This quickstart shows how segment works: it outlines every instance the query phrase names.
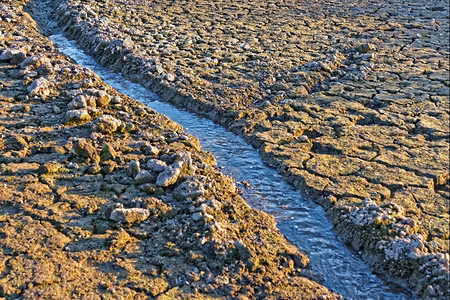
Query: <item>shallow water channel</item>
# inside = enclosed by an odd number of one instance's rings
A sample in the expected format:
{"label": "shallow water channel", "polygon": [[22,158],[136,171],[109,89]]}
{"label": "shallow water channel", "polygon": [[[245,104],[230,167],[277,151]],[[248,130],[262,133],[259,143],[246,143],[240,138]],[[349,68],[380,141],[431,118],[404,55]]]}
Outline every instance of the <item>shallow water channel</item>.
{"label": "shallow water channel", "polygon": [[[323,285],[341,294],[348,299],[412,299],[408,295],[376,276],[373,272],[357,253],[353,253],[333,232],[331,223],[325,216],[323,208],[311,201],[302,197],[300,193],[284,181],[276,170],[264,165],[256,150],[250,146],[240,137],[215,124],[210,120],[202,118],[164,102],[156,95],[138,84],[132,83],[119,74],[100,66],[93,58],[87,55],[73,42],[60,35],[49,36],[60,50],[81,65],[90,69],[102,77],[104,81],[121,92],[147,105],[153,109],[167,116],[184,127],[185,131],[199,138],[203,148],[214,155],[222,172],[233,177],[243,191],[243,198],[253,207],[264,211],[274,216],[279,229],[288,239],[306,252],[310,259],[313,272],[323,277]],[[242,186],[241,181],[247,181],[250,185],[247,189]]]}

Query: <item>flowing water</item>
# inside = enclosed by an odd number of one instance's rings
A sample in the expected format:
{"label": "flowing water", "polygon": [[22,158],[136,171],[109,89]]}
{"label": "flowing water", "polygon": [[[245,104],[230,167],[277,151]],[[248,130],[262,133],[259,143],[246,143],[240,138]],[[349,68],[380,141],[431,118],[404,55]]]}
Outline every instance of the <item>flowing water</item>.
{"label": "flowing water", "polygon": [[[243,198],[253,207],[264,211],[274,216],[279,229],[288,239],[306,252],[310,259],[313,273],[323,275],[323,285],[341,294],[348,299],[412,299],[409,295],[404,293],[401,289],[377,277],[357,253],[352,252],[333,232],[331,223],[325,216],[323,208],[311,201],[302,197],[300,193],[284,181],[274,169],[264,165],[256,150],[250,146],[240,137],[227,131],[222,127],[207,119],[202,118],[164,102],[156,95],[140,85],[126,80],[122,75],[100,66],[93,58],[87,55],[73,42],[60,35],[49,36],[60,50],[81,65],[90,69],[102,77],[104,81],[121,92],[147,105],[153,109],[167,116],[184,127],[185,131],[198,137],[204,149],[212,153],[216,158],[222,172],[233,177],[243,191]],[[242,186],[241,181],[247,181],[250,185],[247,189]]]}

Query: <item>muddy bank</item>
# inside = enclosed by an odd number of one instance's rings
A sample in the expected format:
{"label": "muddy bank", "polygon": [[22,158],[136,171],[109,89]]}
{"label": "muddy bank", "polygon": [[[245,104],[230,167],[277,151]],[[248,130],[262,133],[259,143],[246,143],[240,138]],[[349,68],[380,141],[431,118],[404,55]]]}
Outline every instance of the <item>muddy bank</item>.
{"label": "muddy bank", "polygon": [[117,92],[89,70],[76,65],[58,52],[49,39],[39,33],[33,20],[21,10],[22,1],[11,1],[0,6],[0,108],[0,213],[0,275],[0,297],[30,299],[113,298],[157,299],[231,297],[243,299],[251,298],[302,299],[337,299],[341,297],[301,274],[308,268],[308,258],[284,239],[277,229],[271,216],[250,208],[239,196],[232,179],[221,174],[215,167],[215,158],[202,150],[196,138],[184,132],[180,126],[145,106]]}
{"label": "muddy bank", "polygon": [[240,134],[256,147],[267,162],[276,166],[286,179],[327,208],[327,212],[337,231],[375,266],[399,278],[417,294],[424,297],[444,297],[448,290],[448,215],[449,195],[448,167],[449,163],[448,92],[448,5],[440,1],[424,4],[411,1],[400,4],[381,1],[333,3],[269,2],[236,3],[216,0],[214,4],[195,1],[174,2],[106,1],[95,3],[72,1],[48,1],[55,8],[53,15],[57,21],[46,25],[63,27],[67,36],[76,40],[104,65],[124,74],[150,88],[167,100],[207,116]]}

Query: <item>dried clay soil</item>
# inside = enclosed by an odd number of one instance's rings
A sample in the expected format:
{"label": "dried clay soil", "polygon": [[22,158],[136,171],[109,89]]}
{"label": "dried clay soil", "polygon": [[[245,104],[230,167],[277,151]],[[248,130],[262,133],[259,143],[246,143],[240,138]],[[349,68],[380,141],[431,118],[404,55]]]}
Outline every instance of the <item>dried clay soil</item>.
{"label": "dried clay soil", "polygon": [[196,138],[183,132],[181,126],[111,88],[89,70],[79,66],[59,52],[47,37],[42,35],[29,15],[22,11],[23,1],[3,1],[0,8],[0,298],[6,299],[185,299],[237,298],[242,299],[342,299],[307,276],[309,259],[280,234],[272,217],[249,207],[239,196],[232,179],[223,175],[216,169],[214,156],[202,150]]}
{"label": "dried clay soil", "polygon": [[[265,162],[276,166],[286,179],[324,206],[338,233],[349,243],[362,252],[367,260],[383,272],[401,279],[420,297],[445,298],[448,294],[449,262],[449,38],[449,1],[365,1],[120,1],[90,1],[60,0],[47,2],[47,13],[54,17],[46,26],[62,28],[67,36],[76,40],[102,64],[122,73],[154,90],[166,100],[200,113],[238,133],[258,149]],[[37,8],[33,14],[37,16],[45,10]]]}
{"label": "dried clay soil", "polygon": [[[265,162],[276,166],[286,179],[326,208],[329,217],[342,237],[363,253],[366,259],[384,273],[397,277],[417,295],[426,298],[447,298],[449,290],[449,214],[449,40],[448,1],[223,1],[31,1],[27,9],[48,32],[60,27],[68,37],[75,39],[101,63],[151,88],[167,100],[202,114],[238,133],[258,149]],[[99,161],[69,164],[74,171],[84,166],[83,173],[103,174],[113,187],[122,178],[110,179],[105,172],[119,168],[131,178],[139,171],[138,184],[125,181],[123,190],[102,185],[106,190],[111,189],[120,200],[131,184],[142,192],[158,195],[161,183],[173,181],[173,174],[188,172],[194,156],[175,151],[177,157],[166,158],[166,153],[140,148],[144,155],[156,155],[157,163],[146,158],[123,159],[123,150],[117,145],[105,145],[89,135],[98,151],[114,158],[115,164]],[[133,124],[113,113],[102,117],[104,102],[123,105],[88,82],[81,94],[73,86],[65,90],[68,107],[55,112],[67,125],[76,122],[91,124],[93,131],[111,136],[133,131],[141,121]],[[38,75],[22,75],[31,97],[48,97],[41,87],[55,80],[44,70],[38,71],[28,67]],[[125,203],[109,209],[105,216],[109,222],[120,222],[129,212],[148,219],[145,205],[139,207]],[[6,53],[12,43],[3,45],[2,54],[9,63],[31,57],[31,53]],[[84,158],[90,155],[83,143],[65,138],[78,156]],[[195,189],[203,179],[195,178],[180,189]],[[4,145],[24,145],[22,141],[5,139]],[[193,218],[203,217],[208,222],[210,213],[201,210]],[[1,19],[9,24],[14,23],[7,11]],[[49,167],[39,165],[42,179]],[[21,37],[20,30],[9,35]],[[193,139],[182,134],[181,141]],[[171,138],[162,141],[172,145]]]}

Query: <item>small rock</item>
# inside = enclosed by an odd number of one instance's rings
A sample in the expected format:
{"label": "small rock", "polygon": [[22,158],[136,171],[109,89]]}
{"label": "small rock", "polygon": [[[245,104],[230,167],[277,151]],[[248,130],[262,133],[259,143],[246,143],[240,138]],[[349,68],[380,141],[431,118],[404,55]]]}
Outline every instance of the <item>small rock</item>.
{"label": "small rock", "polygon": [[48,75],[54,72],[52,64],[49,62],[45,62],[41,64],[36,70],[39,75]]}
{"label": "small rock", "polygon": [[198,221],[202,219],[202,214],[201,212],[197,212],[192,215],[192,219],[195,221]]}
{"label": "small rock", "polygon": [[134,43],[132,39],[131,40],[130,36],[127,36],[123,41],[123,45],[124,47],[129,49],[134,47]]}
{"label": "small rock", "polygon": [[319,68],[324,71],[330,73],[332,72],[332,70],[329,64],[328,64],[324,62],[319,62],[318,65]]}
{"label": "small rock", "polygon": [[67,168],[72,169],[78,169],[79,167],[80,166],[76,163],[70,162],[67,164]]}
{"label": "small rock", "polygon": [[89,16],[87,15],[86,11],[83,10],[79,12],[79,17],[84,20],[85,19]]}
{"label": "small rock", "polygon": [[42,77],[41,77],[37,79],[28,87],[29,96],[40,96],[44,98],[48,96],[50,93],[50,88],[49,90],[50,83],[46,78]]}
{"label": "small rock", "polygon": [[86,109],[78,109],[76,110],[70,110],[66,112],[63,122],[66,124],[68,123],[75,122],[85,121],[89,119],[91,117]]}
{"label": "small rock", "polygon": [[300,141],[303,142],[307,142],[309,140],[308,136],[305,135],[301,135],[299,138]]}
{"label": "small rock", "polygon": [[367,53],[375,50],[376,48],[373,44],[367,43],[359,45],[354,49],[360,53]]}
{"label": "small rock", "polygon": [[[83,87],[88,88],[93,86],[94,84],[93,80],[90,78],[86,78],[81,81],[83,82],[81,82],[79,87]],[[88,73],[84,73],[87,75],[88,75]]]}
{"label": "small rock", "polygon": [[32,79],[36,77],[37,77],[38,73],[34,71],[29,71],[31,72],[26,72],[23,77],[24,80]]}
{"label": "small rock", "polygon": [[89,166],[86,171],[87,174],[96,174],[102,171],[102,167],[99,167],[101,166],[97,163],[93,163],[95,164]]}
{"label": "small rock", "polygon": [[155,177],[148,171],[146,170],[142,170],[137,174],[135,178],[136,184],[140,185],[142,184],[151,183],[155,181]]}
{"label": "small rock", "polygon": [[427,289],[428,296],[432,297],[435,296],[435,291],[432,285],[428,285],[426,291]]}
{"label": "small rock", "polygon": [[24,68],[28,66],[31,66],[36,68],[45,60],[35,55],[28,58],[27,58],[20,64],[20,68]]}
{"label": "small rock", "polygon": [[122,101],[121,97],[119,96],[113,96],[111,100],[113,104],[120,104]]}
{"label": "small rock", "polygon": [[96,97],[96,102],[97,106],[102,107],[106,107],[111,102],[111,98],[110,97],[105,91],[101,90],[100,90],[96,93],[97,99]]}
{"label": "small rock", "polygon": [[83,158],[90,159],[96,162],[100,162],[100,156],[98,155],[96,150],[92,144],[85,139],[79,139],[77,140],[76,140],[73,146],[73,150],[76,156],[83,157]]}
{"label": "small rock", "polygon": [[81,95],[83,92],[83,90],[79,89],[73,89],[75,90],[71,90],[68,92],[68,96],[70,97],[74,97],[78,95]]}
{"label": "small rock", "polygon": [[127,169],[127,173],[131,178],[135,178],[138,174],[140,171],[140,162],[136,160],[134,160],[130,162]]}
{"label": "small rock", "polygon": [[157,156],[159,153],[159,151],[157,147],[151,145],[147,147],[144,152],[146,155],[150,155]]}
{"label": "small rock", "polygon": [[407,218],[404,222],[404,223],[413,228],[416,226],[416,222],[415,220],[411,218]]}
{"label": "small rock", "polygon": [[306,255],[302,254],[292,254],[290,255],[294,262],[295,267],[300,268],[305,268],[310,264],[310,260],[309,259]]}
{"label": "small rock", "polygon": [[86,97],[83,95],[78,95],[73,98],[73,99],[67,106],[70,110],[81,108],[85,108],[88,106],[86,101]]}
{"label": "small rock", "polygon": [[147,161],[146,167],[151,170],[155,172],[162,172],[165,168],[167,166],[165,162],[157,159],[151,159]]}
{"label": "small rock", "polygon": [[102,164],[102,171],[104,174],[108,174],[112,173],[117,166],[117,164],[113,161],[107,161]]}
{"label": "small rock", "polygon": [[252,47],[248,44],[246,43],[241,46],[243,50],[250,50],[251,48]]}
{"label": "small rock", "polygon": [[151,194],[155,193],[158,189],[158,186],[155,184],[147,183],[142,185],[138,188],[143,192],[146,193]]}
{"label": "small rock", "polygon": [[0,55],[0,61],[8,61],[12,59],[13,57],[19,53],[20,53],[20,50],[8,50],[4,52]]}
{"label": "small rock", "polygon": [[214,216],[209,214],[206,214],[204,215],[205,223],[209,223],[213,221],[214,221]]}
{"label": "small rock", "polygon": [[38,170],[37,169],[38,174],[53,174],[58,173],[62,166],[61,164],[53,161],[52,161],[40,166]]}
{"label": "small rock", "polygon": [[52,107],[52,109],[55,114],[59,114],[61,111],[59,107],[55,105]]}
{"label": "small rock", "polygon": [[146,209],[140,208],[115,208],[117,209],[113,209],[111,213],[109,218],[114,221],[122,223],[126,223],[131,224],[144,221],[150,216],[150,212]]}
{"label": "small rock", "polygon": [[95,96],[87,95],[85,96],[86,102],[88,107],[95,108],[97,108],[97,98]]}
{"label": "small rock", "polygon": [[203,186],[204,185],[202,181],[202,176],[194,176],[183,182],[174,190],[175,197],[178,199],[185,199],[189,197],[189,198],[194,199],[204,194],[205,190]]}
{"label": "small rock", "polygon": [[158,63],[159,64],[155,64],[154,69],[156,72],[156,73],[160,74],[163,73],[164,70],[162,64]]}
{"label": "small rock", "polygon": [[179,161],[167,167],[158,175],[156,183],[159,186],[166,187],[171,185],[175,183],[180,175],[181,173],[181,169],[183,165],[183,161]]}
{"label": "small rock", "polygon": [[94,126],[94,130],[98,131],[104,134],[111,134],[117,131],[117,130],[122,123],[121,121],[109,115],[100,115],[95,121]]}
{"label": "small rock", "polygon": [[[110,250],[122,248],[132,240],[132,238],[126,231],[121,228],[119,229],[121,230],[113,232],[110,236],[107,242],[108,245]],[[106,233],[107,227],[104,230]]]}
{"label": "small rock", "polygon": [[104,143],[102,147],[101,154],[101,160],[104,161],[105,161],[117,158],[117,153],[113,147],[109,144],[108,143]]}
{"label": "small rock", "polygon": [[131,122],[127,122],[125,125],[125,129],[127,132],[131,132],[135,130],[136,128],[136,126],[132,123]]}
{"label": "small rock", "polygon": [[271,104],[271,102],[267,100],[268,101],[264,101],[261,105],[261,107],[265,108],[266,107],[270,106]]}
{"label": "small rock", "polygon": [[16,65],[20,64],[21,63],[25,60],[26,56],[24,52],[21,51],[17,53],[11,58],[11,64]]}
{"label": "small rock", "polygon": [[102,110],[91,107],[88,106],[87,109],[88,112],[91,117],[92,118],[96,118],[102,115],[103,113],[103,111]]}
{"label": "small rock", "polygon": [[175,75],[168,73],[170,74],[166,74],[165,77],[166,80],[171,82],[175,81]]}

